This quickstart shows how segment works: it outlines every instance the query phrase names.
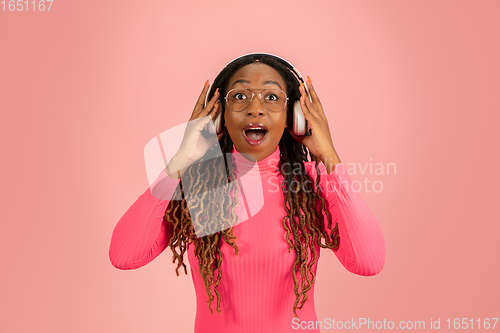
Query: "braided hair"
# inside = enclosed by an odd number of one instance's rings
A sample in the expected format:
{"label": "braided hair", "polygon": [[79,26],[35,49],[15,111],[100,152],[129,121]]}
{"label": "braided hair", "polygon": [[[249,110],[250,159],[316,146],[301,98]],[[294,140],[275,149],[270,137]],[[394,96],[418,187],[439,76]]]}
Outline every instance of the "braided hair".
{"label": "braided hair", "polygon": [[[177,261],[176,274],[181,267],[187,272],[184,257],[188,244],[194,245],[194,253],[198,260],[200,273],[203,279],[208,298],[208,306],[212,314],[211,304],[214,299],[214,292],[217,299],[216,310],[220,312],[220,295],[217,289],[221,279],[220,271],[222,260],[221,250],[222,240],[232,247],[237,255],[239,250],[232,230],[237,220],[235,209],[238,205],[237,194],[239,189],[232,160],[226,158],[232,151],[233,143],[227,131],[219,141],[223,161],[212,158],[192,164],[185,172],[180,183],[180,189],[184,196],[180,201],[170,201],[163,218],[173,224],[173,233],[169,245],[173,254],[173,264]],[[302,308],[315,281],[315,275],[312,268],[317,261],[316,245],[324,248],[337,249],[339,244],[338,222],[332,229],[332,218],[326,206],[324,197],[312,188],[313,181],[306,171],[304,162],[314,161],[317,174],[315,189],[319,188],[320,176],[318,157],[314,156],[305,146],[298,143],[286,129],[279,143],[280,159],[278,166],[284,173],[282,188],[284,195],[283,206],[287,214],[283,217],[282,222],[290,252],[294,250],[296,257],[292,270],[296,298],[293,308],[294,315],[298,317],[297,310]],[[273,67],[285,81],[289,99],[287,107],[287,119],[292,119],[293,105],[300,97],[298,80],[287,67],[272,57],[251,55],[237,59],[224,68],[214,81],[208,99],[212,98],[216,86],[219,88],[220,96],[225,96],[229,80],[237,70],[249,64],[257,62]],[[232,185],[230,190],[223,194],[207,191],[226,183]],[[223,230],[201,237],[196,237],[195,230]],[[318,210],[318,204],[329,220],[325,229],[324,218]],[[223,122],[225,105],[221,102]],[[296,172],[296,165],[300,165],[301,173]],[[206,216],[210,216],[211,220],[206,222]]]}

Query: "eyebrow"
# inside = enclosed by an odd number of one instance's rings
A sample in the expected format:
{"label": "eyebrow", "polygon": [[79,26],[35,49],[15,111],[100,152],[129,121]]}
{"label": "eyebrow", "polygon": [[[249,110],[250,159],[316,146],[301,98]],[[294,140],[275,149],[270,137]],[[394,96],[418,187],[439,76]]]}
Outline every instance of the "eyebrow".
{"label": "eyebrow", "polygon": [[[251,84],[250,83],[250,81],[242,79],[238,79],[231,85],[233,86],[237,83]],[[273,84],[277,85],[280,89],[282,89],[279,83],[275,81],[271,80],[268,80],[263,83],[264,85],[269,84]]]}

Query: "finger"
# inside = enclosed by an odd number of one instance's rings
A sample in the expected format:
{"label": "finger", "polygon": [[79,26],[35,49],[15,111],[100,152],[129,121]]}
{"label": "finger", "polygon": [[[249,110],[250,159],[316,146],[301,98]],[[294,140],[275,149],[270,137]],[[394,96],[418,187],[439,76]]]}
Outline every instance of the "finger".
{"label": "finger", "polygon": [[313,115],[314,117],[318,117],[318,114],[315,109],[313,104],[310,101],[306,93],[305,88],[301,85],[300,89],[299,89],[301,93],[301,108],[307,108],[307,111]]}
{"label": "finger", "polygon": [[317,106],[316,108],[320,114],[324,115],[324,111],[322,107],[322,105],[316,92],[309,77],[308,76],[308,80],[306,83],[310,93],[313,104],[314,104]]}
{"label": "finger", "polygon": [[217,88],[214,94],[207,105],[207,108],[209,104],[214,105],[218,102],[219,96],[220,98],[219,88]]}
{"label": "finger", "polygon": [[315,117],[319,117],[319,115],[314,104],[310,101],[309,97],[305,94],[304,95],[303,99],[304,103],[308,109],[314,116]]}
{"label": "finger", "polygon": [[204,103],[207,91],[209,86],[208,84],[209,80],[207,80],[199,97],[197,101],[193,110],[193,112],[190,119],[193,119],[198,116],[198,115],[202,110],[204,106]]}
{"label": "finger", "polygon": [[[217,115],[219,108],[219,103],[216,103],[213,107],[209,113],[212,116],[212,120],[213,118],[214,120]],[[207,107],[206,109],[208,109],[208,104]]]}
{"label": "finger", "polygon": [[214,109],[215,105],[218,105],[218,100],[220,93],[218,92],[219,88],[217,88],[213,96],[207,104],[205,108],[200,112],[200,116],[204,116],[208,114]]}
{"label": "finger", "polygon": [[196,106],[198,108],[200,108],[200,110],[203,108],[205,99],[209,86],[209,80],[207,80],[197,101]]}

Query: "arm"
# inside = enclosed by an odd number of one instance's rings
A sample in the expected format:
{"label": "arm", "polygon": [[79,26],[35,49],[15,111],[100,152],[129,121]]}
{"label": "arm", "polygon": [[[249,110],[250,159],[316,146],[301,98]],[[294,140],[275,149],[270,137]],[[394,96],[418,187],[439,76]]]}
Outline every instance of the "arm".
{"label": "arm", "polygon": [[114,229],[111,240],[109,252],[109,257],[111,262],[116,268],[123,269],[135,269],[143,266],[155,259],[168,245],[172,232],[172,224],[163,220],[167,206],[172,198],[179,183],[179,179],[173,179],[163,169],[160,174],[153,184],[141,195],[138,198],[120,219]]}
{"label": "arm", "polygon": [[[207,80],[200,95],[187,125],[181,145],[178,152],[169,162],[167,169],[162,170],[155,181],[136,201],[127,211],[118,222],[113,232],[109,252],[109,256],[113,265],[120,269],[134,269],[145,265],[154,259],[168,246],[174,226],[169,222],[162,221],[166,210],[174,194],[176,201],[180,199],[179,191],[176,191],[182,172],[194,161],[198,160],[205,155],[207,151],[213,147],[214,143],[213,137],[207,140],[201,132],[218,111],[219,106],[217,102],[220,94],[216,91],[208,103],[204,103],[209,87]],[[218,140],[222,138],[224,131],[216,135]]]}
{"label": "arm", "polygon": [[[335,164],[332,171],[328,174],[324,164],[320,162],[319,169],[321,173],[320,184],[327,202],[327,208],[332,216],[332,227],[338,222],[340,241],[339,247],[334,252],[339,260],[346,269],[353,273],[366,276],[378,274],[383,268],[385,261],[385,241],[381,230],[373,214],[359,193],[353,190],[352,181],[349,176],[343,163]],[[325,229],[328,222],[325,215]]]}
{"label": "arm", "polygon": [[[295,140],[305,145],[312,154],[319,157],[322,162],[318,166],[321,175],[320,183],[328,205],[327,209],[331,212],[333,225],[338,222],[340,241],[339,248],[333,252],[348,271],[361,275],[373,275],[379,273],[384,266],[385,258],[385,242],[379,226],[370,210],[360,195],[352,189],[352,181],[346,172],[345,168],[338,155],[333,144],[326,116],[317,94],[309,77],[307,84],[310,95],[309,99],[302,82],[300,89],[301,96],[300,101],[300,106],[308,123],[312,130],[312,135],[298,137],[289,129]],[[316,179],[316,169],[312,168],[313,175],[312,179]]]}

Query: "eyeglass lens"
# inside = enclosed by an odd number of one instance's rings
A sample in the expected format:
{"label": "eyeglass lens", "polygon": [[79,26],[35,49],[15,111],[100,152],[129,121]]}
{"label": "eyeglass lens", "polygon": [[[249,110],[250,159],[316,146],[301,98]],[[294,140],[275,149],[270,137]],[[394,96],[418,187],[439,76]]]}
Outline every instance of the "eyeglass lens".
{"label": "eyeglass lens", "polygon": [[[275,112],[279,112],[285,108],[287,96],[281,90],[277,89],[266,89],[261,92],[255,92],[254,95],[255,97],[259,98],[259,93],[261,102],[268,110]],[[228,105],[231,110],[236,111],[242,111],[248,107],[252,100],[252,91],[248,89],[233,89],[228,92],[226,100]]]}

